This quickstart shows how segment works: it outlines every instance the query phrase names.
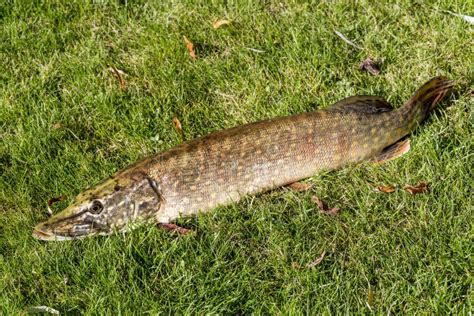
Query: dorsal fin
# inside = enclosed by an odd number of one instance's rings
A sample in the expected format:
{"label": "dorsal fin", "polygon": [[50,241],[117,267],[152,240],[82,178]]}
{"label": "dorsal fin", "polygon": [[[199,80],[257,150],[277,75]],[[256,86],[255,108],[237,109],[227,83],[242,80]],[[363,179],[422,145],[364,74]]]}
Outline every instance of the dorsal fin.
{"label": "dorsal fin", "polygon": [[328,111],[345,112],[356,112],[360,113],[373,114],[391,111],[393,108],[384,98],[375,96],[367,96],[363,95],[361,96],[354,96],[346,98],[342,100],[327,108]]}

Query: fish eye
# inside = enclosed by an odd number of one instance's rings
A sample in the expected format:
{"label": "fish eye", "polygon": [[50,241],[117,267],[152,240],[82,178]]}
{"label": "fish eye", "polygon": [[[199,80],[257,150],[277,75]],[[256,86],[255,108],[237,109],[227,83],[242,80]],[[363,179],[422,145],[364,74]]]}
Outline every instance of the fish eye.
{"label": "fish eye", "polygon": [[94,200],[92,203],[92,204],[88,211],[93,214],[98,214],[102,211],[104,207],[102,203],[98,200]]}

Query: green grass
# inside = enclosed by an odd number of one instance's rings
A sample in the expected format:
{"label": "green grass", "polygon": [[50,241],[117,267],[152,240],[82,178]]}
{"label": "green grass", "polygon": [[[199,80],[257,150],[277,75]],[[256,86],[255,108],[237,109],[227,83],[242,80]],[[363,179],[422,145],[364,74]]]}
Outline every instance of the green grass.
{"label": "green grass", "polygon": [[[31,306],[46,305],[65,313],[251,313],[325,313],[346,312],[466,314],[473,311],[473,151],[473,26],[441,9],[473,15],[474,6],[471,1],[406,2],[379,4],[341,1],[309,4],[277,1],[217,4],[177,2],[162,4],[134,1],[62,4],[51,1],[43,5],[22,1],[1,4],[0,61],[0,140],[0,306],[3,314],[16,314]],[[440,73],[456,80],[456,89],[412,136],[412,149],[406,156],[379,167],[368,163],[318,175],[308,180],[313,186],[309,192],[296,193],[283,188],[207,214],[179,221],[182,225],[195,229],[196,235],[179,237],[147,225],[128,234],[59,243],[37,241],[31,237],[32,226],[46,218],[46,200],[65,193],[69,201],[85,188],[142,157],[181,143],[171,120],[176,115],[183,124],[184,136],[188,140],[212,131],[262,119],[323,108],[347,96],[358,94],[382,95],[398,108],[423,82]],[[423,180],[430,183],[430,193],[412,196],[402,190],[389,194],[376,193],[373,186],[415,184]],[[310,198],[313,193],[342,210],[337,217],[321,215]],[[370,55],[382,65],[380,77],[359,71],[358,64]],[[125,72],[126,89],[122,91],[107,67],[114,66]],[[191,60],[183,42],[183,35],[195,43],[198,59]],[[334,34],[335,28],[364,49],[353,49]],[[227,16],[234,23],[214,31],[211,22]],[[311,269],[304,266],[317,258],[325,251],[323,262]],[[367,306],[369,287],[374,294],[372,308]],[[54,206],[56,211],[65,206],[68,200]]]}

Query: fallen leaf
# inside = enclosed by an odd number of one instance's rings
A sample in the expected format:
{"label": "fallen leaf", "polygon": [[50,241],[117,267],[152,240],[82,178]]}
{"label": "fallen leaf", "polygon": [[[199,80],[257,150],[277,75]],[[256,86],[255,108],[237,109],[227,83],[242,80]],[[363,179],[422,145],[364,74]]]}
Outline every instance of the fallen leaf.
{"label": "fallen leaf", "polygon": [[372,308],[374,305],[374,298],[375,294],[371,286],[369,286],[367,297],[367,303],[369,308]]}
{"label": "fallen leaf", "polygon": [[65,197],[64,195],[60,195],[62,196],[52,198],[48,200],[47,205],[47,212],[48,216],[52,216],[53,214],[53,210],[50,208],[52,204],[62,201],[66,198]]}
{"label": "fallen leaf", "polygon": [[113,73],[116,78],[118,79],[119,83],[119,85],[122,90],[125,89],[126,83],[125,85],[125,81],[123,77],[123,76],[125,73],[121,70],[120,70],[113,66],[111,66],[110,68],[109,66],[109,71]]}
{"label": "fallen leaf", "polygon": [[48,206],[50,206],[55,203],[62,201],[66,198],[65,197],[64,195],[60,195],[62,196],[52,198],[48,200]]}
{"label": "fallen leaf", "polygon": [[362,50],[362,48],[354,43],[346,37],[343,34],[336,30],[333,31],[337,34],[335,35],[337,35],[344,41],[348,44],[356,48],[357,49]]}
{"label": "fallen leaf", "polygon": [[228,25],[232,22],[229,20],[223,19],[219,19],[215,21],[214,21],[212,25],[214,29],[217,29],[225,25]]}
{"label": "fallen leaf", "polygon": [[322,213],[333,216],[337,215],[340,209],[336,207],[330,208],[329,208],[325,202],[320,199],[315,195],[314,194],[311,198],[311,199],[318,207]]}
{"label": "fallen leaf", "polygon": [[314,261],[306,265],[307,268],[311,268],[316,266],[317,265],[321,263],[325,256],[325,251],[323,251],[323,253]]}
{"label": "fallen leaf", "polygon": [[320,210],[323,210],[327,208],[326,204],[315,195],[314,194],[311,198],[311,199],[315,204],[316,202],[316,204]]}
{"label": "fallen leaf", "polygon": [[420,193],[424,193],[428,191],[428,183],[424,182],[420,182],[419,184],[415,186],[407,185],[404,188],[406,191],[413,195],[419,194]]}
{"label": "fallen leaf", "polygon": [[360,64],[359,68],[362,70],[368,71],[370,73],[375,76],[379,75],[380,74],[380,70],[379,67],[375,61],[374,61],[369,57]]}
{"label": "fallen leaf", "polygon": [[114,72],[116,72],[122,76],[126,75],[125,74],[125,72],[113,66],[111,66],[110,68],[109,66],[109,71]]}
{"label": "fallen leaf", "polygon": [[157,226],[164,229],[165,230],[172,233],[177,233],[180,235],[185,235],[192,234],[195,232],[191,229],[189,229],[182,227],[181,227],[175,224],[167,223],[159,223]]}
{"label": "fallen leaf", "polygon": [[33,306],[28,308],[27,312],[32,314],[41,313],[47,313],[57,315],[59,315],[59,311],[47,306]]}
{"label": "fallen leaf", "polygon": [[292,268],[295,269],[301,269],[301,265],[300,264],[296,262],[292,262],[291,265]]}
{"label": "fallen leaf", "polygon": [[172,118],[174,125],[174,126],[177,132],[180,136],[182,139],[183,137],[182,127],[181,123],[177,117],[173,117],[173,120]]}
{"label": "fallen leaf", "polygon": [[396,189],[392,186],[379,186],[376,188],[376,192],[377,191],[384,193],[392,193],[396,191]]}
{"label": "fallen leaf", "polygon": [[59,129],[63,127],[63,125],[62,124],[58,122],[59,123],[56,123],[52,125],[52,129]]}
{"label": "fallen leaf", "polygon": [[186,47],[191,58],[195,59],[197,57],[195,52],[193,43],[184,36],[183,37],[184,41],[186,45]]}
{"label": "fallen leaf", "polygon": [[288,187],[295,191],[300,192],[307,191],[310,187],[311,189],[311,184],[300,182],[296,182],[289,184]]}

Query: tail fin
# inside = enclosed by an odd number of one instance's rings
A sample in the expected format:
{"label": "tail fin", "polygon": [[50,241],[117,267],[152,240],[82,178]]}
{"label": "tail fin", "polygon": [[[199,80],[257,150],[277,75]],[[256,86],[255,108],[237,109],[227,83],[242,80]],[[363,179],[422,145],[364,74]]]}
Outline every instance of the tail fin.
{"label": "tail fin", "polygon": [[436,105],[452,88],[454,84],[454,81],[450,80],[443,76],[439,76],[433,78],[426,83],[416,91],[414,95],[407,101],[403,107],[409,110],[414,110],[415,116],[419,118],[419,121],[423,120],[429,111],[431,111]]}

